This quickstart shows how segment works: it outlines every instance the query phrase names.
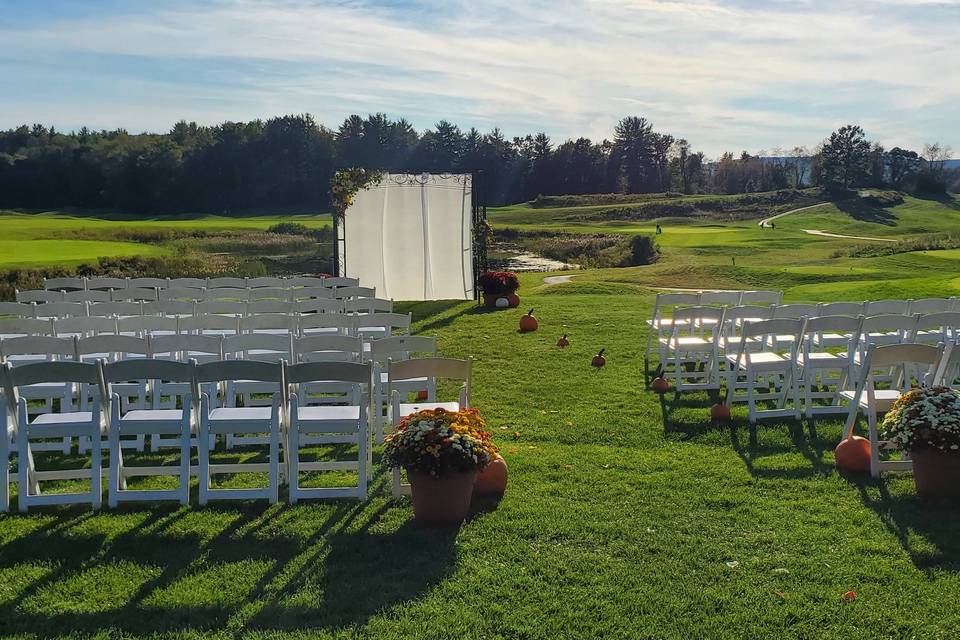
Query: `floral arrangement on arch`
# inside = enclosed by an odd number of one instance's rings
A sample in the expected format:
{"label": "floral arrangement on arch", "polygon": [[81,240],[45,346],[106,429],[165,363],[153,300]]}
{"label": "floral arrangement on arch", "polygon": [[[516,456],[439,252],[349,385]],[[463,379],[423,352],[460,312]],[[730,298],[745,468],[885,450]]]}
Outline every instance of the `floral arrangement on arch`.
{"label": "floral arrangement on arch", "polygon": [[351,168],[342,170],[336,172],[331,180],[330,192],[332,205],[336,216],[342,219],[357,193],[370,185],[379,183],[383,176],[383,172],[361,168]]}
{"label": "floral arrangement on arch", "polygon": [[437,477],[449,474],[481,470],[493,460],[498,451],[477,410],[469,409],[453,412],[438,408],[422,410],[404,417],[394,432],[385,438],[384,457],[390,467],[418,471]]}
{"label": "floral arrangement on arch", "polygon": [[960,391],[944,386],[916,388],[902,395],[886,414],[882,423],[883,437],[902,451],[914,451],[926,449],[935,449],[949,453],[960,453]]}
{"label": "floral arrangement on arch", "polygon": [[480,287],[484,294],[494,296],[501,296],[515,293],[519,289],[520,284],[516,273],[507,271],[487,271],[482,274],[478,281]]}

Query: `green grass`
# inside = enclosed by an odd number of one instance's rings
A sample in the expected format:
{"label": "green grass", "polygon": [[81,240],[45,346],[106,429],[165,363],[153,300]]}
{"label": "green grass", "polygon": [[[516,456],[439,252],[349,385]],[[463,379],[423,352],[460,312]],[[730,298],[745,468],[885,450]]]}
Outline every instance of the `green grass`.
{"label": "green grass", "polygon": [[[665,256],[656,266],[576,272],[574,282],[545,288],[541,274],[521,274],[522,310],[488,312],[468,303],[433,302],[401,305],[414,313],[416,332],[437,335],[443,355],[475,357],[474,398],[510,465],[510,488],[498,508],[481,511],[455,534],[422,530],[414,524],[408,501],[390,501],[380,465],[370,500],[270,505],[259,503],[180,507],[150,504],[92,513],[83,507],[43,509],[0,517],[0,635],[14,637],[319,638],[955,638],[960,630],[960,511],[917,501],[910,476],[846,480],[834,470],[832,451],[842,432],[839,419],[819,420],[813,427],[776,420],[751,429],[739,404],[729,428],[709,424],[707,395],[691,394],[664,406],[643,387],[642,354],[654,286],[783,288],[789,301],[938,296],[960,293],[960,251],[930,251],[862,259],[830,257],[849,241],[808,237],[786,217],[776,230],[759,230],[754,221],[718,226],[667,224],[661,240]],[[952,203],[908,202],[937,232],[954,223]],[[518,316],[532,306],[541,322],[540,332],[518,334]],[[607,348],[608,366],[597,372],[588,363],[600,347]],[[549,210],[541,210],[531,229],[550,225]],[[897,208],[898,226],[916,228],[905,211]],[[618,226],[562,223],[574,231]],[[566,351],[553,346],[563,332],[572,340]],[[54,463],[50,455],[37,457],[42,469]],[[859,593],[855,602],[841,600],[847,590]]]}

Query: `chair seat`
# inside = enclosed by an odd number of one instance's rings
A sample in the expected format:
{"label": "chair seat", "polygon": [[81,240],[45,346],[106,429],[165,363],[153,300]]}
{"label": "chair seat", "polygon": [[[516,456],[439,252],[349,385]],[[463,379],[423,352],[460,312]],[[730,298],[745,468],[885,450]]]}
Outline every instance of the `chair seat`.
{"label": "chair seat", "polygon": [[677,326],[685,326],[689,325],[689,320],[679,320],[675,321],[671,318],[660,318],[655,321],[653,320],[647,320],[648,324],[653,327],[661,328]]}
{"label": "chair seat", "polygon": [[298,408],[297,418],[302,421],[344,421],[348,420],[355,421],[360,419],[360,407],[348,405],[322,405],[320,406],[302,406]]}
{"label": "chair seat", "polygon": [[40,426],[62,426],[80,424],[89,424],[92,420],[92,412],[86,411],[81,411],[77,412],[51,413],[38,414],[30,424],[31,427]]}
{"label": "chair seat", "polygon": [[679,337],[675,340],[671,338],[664,338],[659,341],[662,343],[669,346],[676,346],[683,350],[691,348],[704,348],[712,345],[712,341],[700,337],[692,336],[686,336],[682,337]]}
{"label": "chair seat", "polygon": [[269,421],[272,416],[272,407],[228,407],[212,409],[209,414],[210,421],[220,422],[229,421]]}
{"label": "chair seat", "polygon": [[121,421],[126,422],[180,422],[183,418],[183,411],[176,409],[160,409],[156,410],[133,410],[128,412],[122,416]]}
{"label": "chair seat", "polygon": [[798,354],[798,362],[801,366],[808,362],[813,365],[825,365],[829,363],[838,366],[843,366],[846,361],[845,357],[825,352],[812,352],[808,354]]}
{"label": "chair seat", "polygon": [[[750,352],[742,358],[741,362],[746,363],[748,359],[751,365],[761,364],[782,363],[789,362],[786,358],[774,352],[767,352],[762,351],[758,352]],[[731,363],[737,362],[737,353],[726,354],[726,359]]]}
{"label": "chair seat", "polygon": [[[402,380],[397,380],[393,382],[394,386],[403,385],[409,387],[418,384],[425,384],[430,380],[426,377],[419,377],[415,378],[406,378]],[[389,376],[388,372],[381,372],[380,379],[382,385],[386,385],[389,381]]]}
{"label": "chair seat", "polygon": [[447,411],[455,412],[461,410],[458,402],[425,402],[421,403],[402,403],[399,405],[400,413],[400,418],[422,410],[431,410],[441,408]]}
{"label": "chair seat", "polygon": [[[878,413],[883,413],[889,410],[902,394],[899,390],[891,390],[875,390],[874,394],[875,402],[875,406]],[[840,392],[840,397],[849,401],[852,401],[855,394],[854,390],[844,390]],[[868,408],[868,400],[864,392],[859,401],[859,406],[863,408]]]}

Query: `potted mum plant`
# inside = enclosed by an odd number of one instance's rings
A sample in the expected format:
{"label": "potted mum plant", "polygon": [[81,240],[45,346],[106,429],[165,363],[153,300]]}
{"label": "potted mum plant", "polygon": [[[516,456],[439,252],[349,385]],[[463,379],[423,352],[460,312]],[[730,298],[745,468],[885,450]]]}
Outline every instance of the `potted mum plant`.
{"label": "potted mum plant", "polygon": [[482,291],[485,305],[489,307],[511,308],[516,307],[520,304],[520,300],[516,293],[519,288],[519,281],[516,273],[505,271],[487,271],[479,277],[479,284]]}
{"label": "potted mum plant", "polygon": [[428,525],[456,525],[463,521],[469,512],[474,483],[478,472],[493,460],[498,451],[485,427],[485,423],[475,409],[452,412],[437,408],[422,410],[405,417],[393,433],[385,438],[384,457],[390,468],[402,468],[406,470],[411,486],[413,509],[417,520]]}
{"label": "potted mum plant", "polygon": [[960,498],[960,392],[949,387],[939,386],[914,389],[902,395],[894,404],[883,420],[883,437],[902,451],[909,453],[913,463],[913,472],[918,495],[933,498],[947,498],[955,500]]}

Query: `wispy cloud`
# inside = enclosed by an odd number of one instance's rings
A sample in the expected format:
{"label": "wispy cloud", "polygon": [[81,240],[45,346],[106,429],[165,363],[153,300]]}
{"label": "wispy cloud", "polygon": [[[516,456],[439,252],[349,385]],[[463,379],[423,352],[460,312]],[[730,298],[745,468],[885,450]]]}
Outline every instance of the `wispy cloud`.
{"label": "wispy cloud", "polygon": [[908,2],[844,1],[592,0],[380,3],[295,0],[180,2],[111,7],[85,15],[40,15],[0,28],[6,59],[0,59],[0,92],[13,97],[0,102],[0,126],[38,119],[63,125],[125,126],[131,129],[164,129],[180,117],[209,122],[309,111],[333,127],[349,113],[380,111],[406,116],[423,128],[442,118],[486,129],[498,125],[510,135],[543,129],[557,138],[581,135],[608,137],[616,120],[629,112],[648,116],[659,128],[687,138],[710,153],[815,143],[840,123],[860,121],[885,143],[916,146],[936,138],[960,146],[955,127],[960,97],[960,65],[956,65],[955,32],[960,22],[960,0],[912,0]]}

